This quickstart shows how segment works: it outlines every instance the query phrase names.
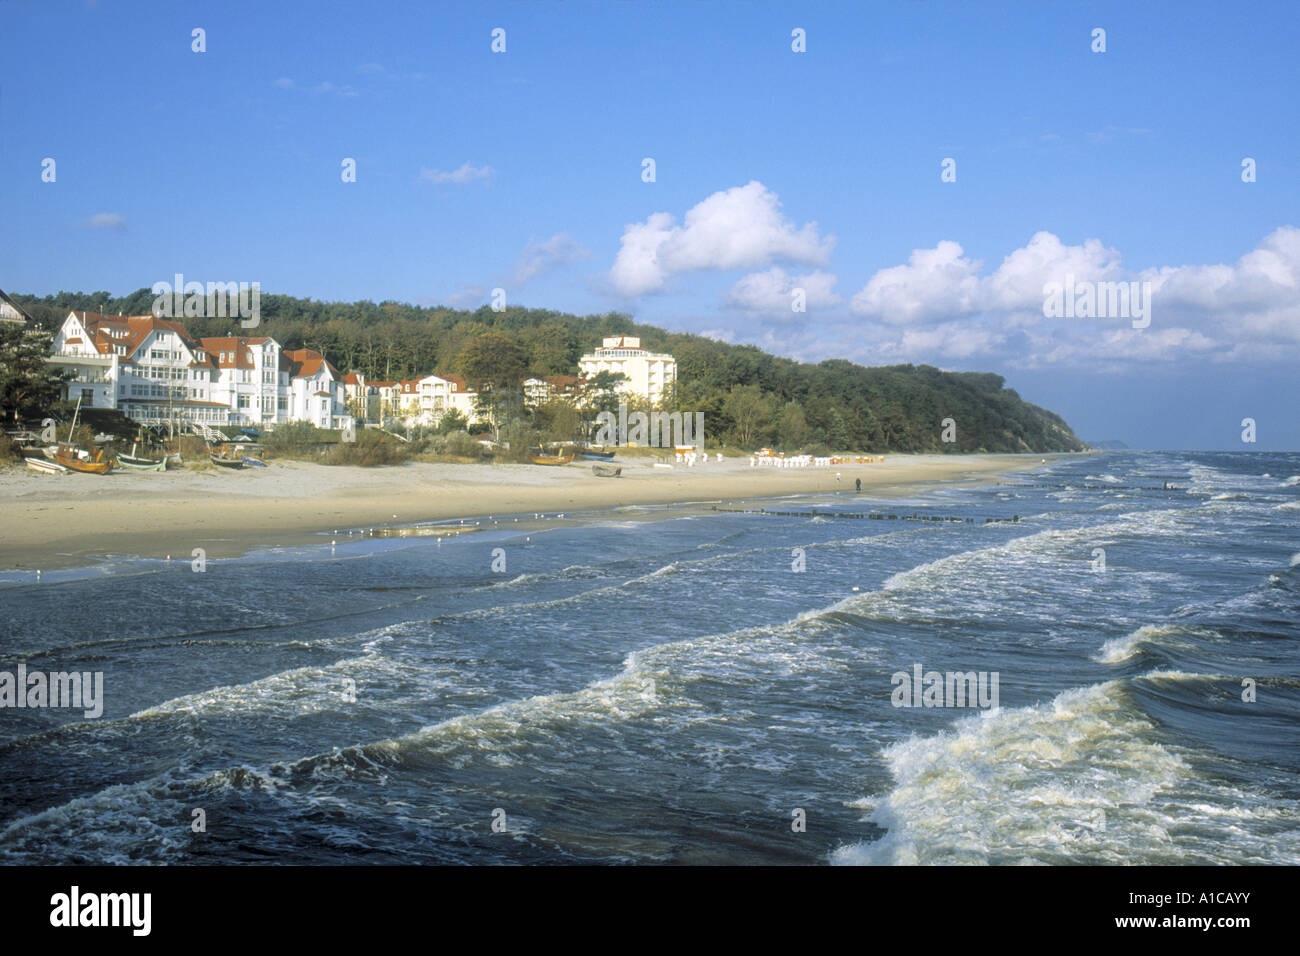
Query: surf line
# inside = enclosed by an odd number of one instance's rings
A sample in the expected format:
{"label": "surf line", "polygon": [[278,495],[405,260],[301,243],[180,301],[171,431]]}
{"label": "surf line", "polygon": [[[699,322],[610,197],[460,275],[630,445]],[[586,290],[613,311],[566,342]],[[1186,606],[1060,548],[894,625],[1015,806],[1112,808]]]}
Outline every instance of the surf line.
{"label": "surf line", "polygon": [[[814,510],[809,512],[771,510],[766,508],[752,509],[730,508],[721,508],[715,505],[711,510],[724,513],[760,514],[770,516],[809,517],[821,517],[846,519],[893,520],[977,524],[977,519],[973,517],[923,515],[917,512],[902,515],[889,513],[856,513],[821,511]],[[983,523],[1019,523],[1020,515],[1014,515],[1010,517],[985,517]]]}

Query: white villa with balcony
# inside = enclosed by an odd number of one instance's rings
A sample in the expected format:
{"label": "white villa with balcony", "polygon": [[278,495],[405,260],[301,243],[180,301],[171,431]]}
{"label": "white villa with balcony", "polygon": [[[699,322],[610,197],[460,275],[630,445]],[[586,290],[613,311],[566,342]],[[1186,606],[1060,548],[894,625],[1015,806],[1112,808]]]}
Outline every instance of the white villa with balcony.
{"label": "white villa with balcony", "polygon": [[398,414],[412,424],[437,425],[448,411],[455,409],[470,423],[487,420],[479,412],[476,406],[477,393],[469,389],[464,379],[459,375],[444,373],[403,380],[399,384]]}
{"label": "white villa with balcony", "polygon": [[273,338],[236,336],[193,339],[179,322],[148,316],[113,316],[73,311],[55,335],[50,363],[73,373],[65,388],[65,397],[88,407],[115,408],[133,420],[151,424],[200,422],[211,425],[237,424],[261,427],[296,420],[309,421],[323,428],[345,428],[352,421],[345,408],[342,376],[317,352],[307,349],[283,351]]}
{"label": "white villa with balcony", "polygon": [[603,346],[581,357],[579,365],[582,378],[591,379],[601,372],[621,373],[627,377],[620,390],[645,397],[653,405],[658,405],[667,395],[668,389],[677,379],[677,366],[673,355],[653,353],[641,346],[639,336],[608,336],[603,338]]}

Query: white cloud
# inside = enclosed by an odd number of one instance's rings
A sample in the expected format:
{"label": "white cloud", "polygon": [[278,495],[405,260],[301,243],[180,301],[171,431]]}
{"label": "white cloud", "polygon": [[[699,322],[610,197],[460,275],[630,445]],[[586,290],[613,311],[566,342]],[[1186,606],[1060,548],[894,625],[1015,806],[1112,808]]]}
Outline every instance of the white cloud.
{"label": "white cloud", "polygon": [[333,94],[345,97],[354,97],[358,95],[354,88],[345,84],[340,85],[329,81],[322,81],[309,88],[298,85],[296,81],[289,77],[280,77],[273,81],[272,85],[279,89],[290,90],[320,94]]}
{"label": "white cloud", "polygon": [[972,313],[979,307],[979,262],[964,257],[962,248],[957,242],[944,240],[933,249],[917,249],[912,252],[909,263],[879,270],[851,300],[851,308],[856,314],[897,325],[903,325]]}
{"label": "white cloud", "polygon": [[1031,310],[1041,316],[1044,297],[1044,286],[1050,283],[1064,283],[1072,275],[1076,282],[1118,280],[1122,275],[1119,252],[1104,247],[1098,239],[1088,239],[1080,246],[1067,246],[1053,233],[1040,231],[1031,238],[1028,244],[1007,255],[1000,267],[988,278],[981,292],[979,308],[983,310]]}
{"label": "white cloud", "polygon": [[312,87],[312,92],[319,94],[335,94],[346,97],[354,97],[358,95],[356,91],[349,85],[337,85],[329,81],[323,81]]}
{"label": "white cloud", "polygon": [[482,305],[486,302],[488,291],[485,285],[458,283],[457,290],[445,296],[445,301],[447,305],[457,309],[473,309]]}
{"label": "white cloud", "polygon": [[832,307],[844,301],[833,290],[837,280],[835,275],[817,270],[805,275],[790,275],[782,268],[773,266],[766,271],[748,274],[740,279],[731,289],[725,304],[727,308],[738,309],[759,316],[789,319],[799,318],[802,314],[793,311],[793,293],[795,289],[803,289],[805,309],[814,309]]}
{"label": "white cloud", "polygon": [[574,263],[588,256],[589,252],[579,243],[567,234],[559,233],[540,243],[530,241],[525,247],[516,264],[510,280],[511,285],[518,286],[558,268]]}
{"label": "white cloud", "polygon": [[493,168],[489,165],[475,166],[469,162],[465,162],[457,169],[449,171],[435,169],[421,168],[418,179],[423,182],[428,182],[436,184],[451,184],[462,185],[478,182],[490,182],[494,174]]}
{"label": "white cloud", "polygon": [[89,228],[100,229],[124,230],[126,223],[125,217],[116,213],[103,212],[92,215],[83,224]]}
{"label": "white cloud", "polygon": [[688,210],[680,227],[669,212],[655,212],[643,222],[627,225],[621,240],[621,248],[608,275],[614,287],[622,296],[637,296],[660,291],[672,275],[694,271],[760,268],[778,260],[816,266],[825,263],[834,245],[834,237],[821,238],[816,223],[810,222],[799,228],[782,214],[779,198],[761,183],[755,181],[715,193]]}
{"label": "white cloud", "polygon": [[[1050,232],[1037,232],[1026,245],[1010,252],[994,272],[982,277],[979,263],[964,257],[958,243],[945,240],[932,249],[914,250],[907,264],[878,270],[851,300],[851,312],[875,321],[859,331],[859,355],[880,359],[968,358],[987,353],[1002,356],[1004,364],[1034,367],[1104,363],[1113,369],[1135,362],[1153,363],[1195,357],[1224,361],[1300,358],[1300,228],[1283,225],[1231,265],[1219,264],[1152,267],[1138,272],[1123,268],[1120,252],[1093,238],[1071,246]],[[1130,327],[1141,316],[1045,317],[1044,286],[1072,282],[1077,286],[1089,282],[1150,282],[1150,295],[1143,308],[1151,324],[1142,330]]]}

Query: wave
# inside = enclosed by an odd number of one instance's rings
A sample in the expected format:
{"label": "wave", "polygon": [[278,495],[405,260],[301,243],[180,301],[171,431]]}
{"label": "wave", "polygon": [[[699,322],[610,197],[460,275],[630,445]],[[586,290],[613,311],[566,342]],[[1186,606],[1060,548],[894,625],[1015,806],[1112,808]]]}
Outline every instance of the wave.
{"label": "wave", "polygon": [[1198,637],[1216,639],[1222,637],[1217,632],[1182,626],[1165,624],[1161,625],[1145,625],[1125,635],[1107,640],[1092,659],[1104,664],[1117,664],[1125,662],[1137,655],[1144,647],[1155,645],[1173,648],[1183,648],[1191,646],[1191,642],[1181,638]]}
{"label": "wave", "polygon": [[1153,725],[1130,701],[1123,682],[1113,681],[1064,692],[1045,705],[991,712],[959,720],[951,732],[896,743],[883,752],[896,786],[876,803],[867,820],[888,831],[880,840],[840,846],[829,857],[834,864],[1219,864],[1226,856],[1239,863],[1300,863],[1295,808],[1199,778],[1186,758],[1152,738]]}

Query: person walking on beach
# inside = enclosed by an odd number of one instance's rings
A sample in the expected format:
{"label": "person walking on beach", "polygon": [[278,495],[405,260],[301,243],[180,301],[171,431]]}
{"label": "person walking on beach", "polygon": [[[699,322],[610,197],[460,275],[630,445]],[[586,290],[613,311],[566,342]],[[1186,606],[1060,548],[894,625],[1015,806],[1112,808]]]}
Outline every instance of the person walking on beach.
{"label": "person walking on beach", "polygon": [[855,481],[855,488],[856,492],[861,493],[861,479],[858,477]]}

